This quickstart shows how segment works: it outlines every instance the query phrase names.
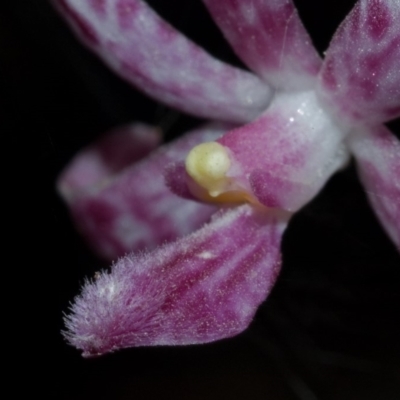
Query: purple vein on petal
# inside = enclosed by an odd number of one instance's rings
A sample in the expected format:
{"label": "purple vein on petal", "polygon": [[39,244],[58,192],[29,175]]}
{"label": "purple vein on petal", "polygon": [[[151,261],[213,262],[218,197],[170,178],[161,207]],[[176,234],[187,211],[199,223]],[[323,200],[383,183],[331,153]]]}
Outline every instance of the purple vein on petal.
{"label": "purple vein on petal", "polygon": [[[165,166],[174,161],[183,159],[192,147],[204,141],[214,140],[224,133],[229,125],[219,124],[210,124],[188,133],[182,138],[168,145],[163,146],[146,158],[135,164],[130,165],[96,184],[85,188],[80,185],[79,190],[71,191],[71,183],[76,190],[76,181],[81,178],[80,184],[85,176],[98,176],[109,169],[107,164],[93,163],[93,158],[110,138],[106,138],[86,149],[77,156],[61,177],[58,185],[68,204],[75,223],[97,254],[108,260],[112,260],[132,251],[156,246],[166,241],[171,241],[196,229],[209,219],[215,208],[207,205],[181,199],[171,192],[164,183],[163,173]],[[135,145],[127,135],[125,142],[118,139],[118,146],[114,149],[115,153],[124,152],[128,145]]]}
{"label": "purple vein on petal", "polygon": [[82,350],[84,356],[100,354],[131,346],[164,345],[179,345],[209,342],[238,334],[245,329],[251,321],[260,303],[264,301],[273,286],[280,268],[280,240],[290,214],[271,213],[246,205],[231,209],[219,211],[209,223],[195,233],[159,248],[152,252],[136,255],[132,254],[119,260],[112,268],[110,273],[105,272],[93,282],[87,282],[80,295],[76,299],[66,320],[68,331],[65,336],[71,344]]}
{"label": "purple vein on petal", "polygon": [[396,246],[400,251],[400,142],[387,128],[383,126],[371,128],[367,132],[361,131],[350,138],[350,146],[355,156],[360,177],[370,201],[376,214],[385,230]]}
{"label": "purple vein on petal", "polygon": [[368,123],[385,122],[400,115],[400,0],[360,0],[338,29],[327,51],[325,60],[320,75],[320,93],[322,98],[343,117],[347,117],[352,122]]}
{"label": "purple vein on petal", "polygon": [[119,75],[152,97],[178,109],[195,115],[212,119],[234,122],[242,122],[250,120],[268,106],[271,96],[271,89],[254,75],[221,62],[211,56],[177,31],[162,19],[144,2],[140,0],[52,0],[55,5],[71,24],[80,39]]}
{"label": "purple vein on petal", "polygon": [[298,90],[312,87],[322,62],[311,42],[310,38],[303,25],[291,0],[249,0],[245,1],[239,0],[203,0],[221,30],[240,58],[254,71],[273,87]]}

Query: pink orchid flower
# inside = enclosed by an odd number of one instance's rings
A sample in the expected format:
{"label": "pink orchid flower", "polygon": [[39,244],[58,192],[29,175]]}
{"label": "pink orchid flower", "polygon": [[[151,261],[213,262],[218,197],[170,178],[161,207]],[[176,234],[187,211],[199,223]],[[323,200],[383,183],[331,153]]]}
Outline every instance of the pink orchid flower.
{"label": "pink orchid flower", "polygon": [[132,346],[155,345],[179,345],[209,342],[235,335],[247,328],[261,302],[266,299],[279,273],[281,238],[291,216],[311,200],[334,173],[346,166],[351,156],[355,157],[361,180],[379,220],[396,247],[400,249],[400,143],[382,123],[400,116],[400,0],[359,0],[337,31],[322,61],[314,49],[291,0],[202,0],[236,53],[253,73],[235,68],[215,59],[171,27],[142,0],[53,0],[57,7],[70,23],[82,41],[122,77],[151,96],[181,110],[215,121],[144,157],[159,144],[160,138],[156,129],[140,124],[122,128],[80,153],[60,178],[59,188],[81,230],[102,257],[113,259],[135,250],[117,261],[110,272],[103,272],[92,282],[87,282],[67,318],[67,339],[87,356]]}

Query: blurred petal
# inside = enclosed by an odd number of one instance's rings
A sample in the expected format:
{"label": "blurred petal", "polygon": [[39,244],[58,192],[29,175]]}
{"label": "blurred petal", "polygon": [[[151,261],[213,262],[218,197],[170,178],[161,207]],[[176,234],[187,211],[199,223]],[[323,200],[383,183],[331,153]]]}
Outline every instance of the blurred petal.
{"label": "blurred petal", "polygon": [[256,72],[273,87],[287,89],[305,89],[314,86],[316,76],[321,65],[321,61],[311,42],[310,38],[305,29],[291,0],[249,0],[245,1],[239,0],[203,0],[221,30],[240,58],[247,64],[249,68]]}
{"label": "blurred petal", "polygon": [[243,190],[254,194],[258,201],[268,207],[280,208],[290,211],[296,211],[315,196],[330,176],[340,168],[344,166],[348,159],[348,153],[343,142],[344,134],[321,108],[312,91],[295,94],[284,94],[278,95],[269,108],[259,119],[247,125],[229,132],[216,141],[230,150],[231,167],[226,176],[236,182],[238,190]]}
{"label": "blurred petal", "polygon": [[350,144],[356,158],[359,173],[369,199],[379,219],[387,233],[393,241],[397,248],[400,250],[400,142],[384,125],[370,130],[369,132],[360,132],[352,137]]}
{"label": "blurred petal", "polygon": [[230,66],[215,59],[199,47],[187,39],[159,17],[147,4],[140,0],[53,0],[55,5],[71,24],[80,39],[117,73],[150,96],[171,106],[195,115],[212,119],[236,122],[248,121],[265,109],[271,97],[271,90],[254,75]]}
{"label": "blurred petal", "polygon": [[[166,241],[171,241],[196,229],[209,219],[215,208],[210,206],[180,199],[165,186],[163,175],[164,167],[173,161],[183,159],[192,147],[203,141],[214,140],[226,131],[223,125],[209,125],[189,133],[183,138],[162,147],[147,158],[88,188],[79,187],[80,192],[74,192],[74,196],[70,196],[68,190],[72,176],[100,175],[109,166],[91,163],[90,159],[97,150],[97,144],[78,155],[74,164],[62,175],[59,186],[67,201],[76,225],[98,254],[107,259],[115,259],[131,251],[154,247]],[[96,170],[87,173],[85,169],[87,165],[101,168],[100,172]],[[118,145],[125,145],[122,141]]]}
{"label": "blurred petal", "polygon": [[187,183],[190,178],[186,171],[185,163],[183,161],[179,162],[174,162],[170,164],[165,168],[164,172],[164,176],[166,184],[171,191],[178,196],[182,198],[198,201],[201,201],[196,198],[190,190]]}
{"label": "blurred petal", "polygon": [[94,144],[79,152],[70,163],[67,169],[65,169],[58,180],[58,190],[66,201],[72,201],[74,197],[91,191],[95,191],[97,187],[105,184],[124,168],[138,161],[147,155],[160,144],[162,139],[161,132],[158,128],[140,123],[135,123],[130,125],[117,128],[105,135]]}
{"label": "blurred petal", "polygon": [[238,334],[245,329],[251,321],[257,308],[270,292],[280,268],[280,240],[287,223],[288,215],[270,214],[247,205],[219,212],[210,223],[191,235],[157,249],[151,253],[130,256],[120,259],[113,267],[110,273],[104,273],[92,283],[87,282],[80,296],[76,298],[66,322],[68,330],[66,336],[70,343],[83,351],[84,356],[100,354],[131,346],[160,345],[179,345],[209,342]]}
{"label": "blurred petal", "polygon": [[320,94],[325,101],[343,117],[347,117],[351,122],[371,123],[387,121],[400,115],[400,0],[360,0],[338,29],[327,52],[320,76]]}

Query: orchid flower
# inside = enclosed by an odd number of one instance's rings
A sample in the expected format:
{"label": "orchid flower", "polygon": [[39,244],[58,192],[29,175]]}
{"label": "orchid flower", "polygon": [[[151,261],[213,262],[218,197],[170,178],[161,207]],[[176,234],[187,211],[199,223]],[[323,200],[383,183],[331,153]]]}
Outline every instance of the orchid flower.
{"label": "orchid flower", "polygon": [[141,0],[53,0],[83,42],[119,75],[149,95],[171,106],[212,121],[174,142],[155,150],[161,138],[155,128],[139,124],[122,128],[78,154],[59,179],[59,190],[66,200],[79,227],[100,255],[110,259],[117,259],[110,272],[104,272],[86,284],[74,303],[66,320],[68,341],[89,356],[127,347],[149,345],[180,345],[210,342],[238,334],[248,326],[261,302],[265,300],[274,284],[281,266],[280,242],[291,216],[311,200],[333,174],[347,165],[351,156],[355,158],[361,180],[379,220],[396,247],[400,249],[400,142],[382,123],[400,116],[400,0],[359,0],[336,32],[323,60],[317,54],[291,0],[203,0],[211,15],[234,50],[252,72],[240,70],[215,59],[174,29]]}

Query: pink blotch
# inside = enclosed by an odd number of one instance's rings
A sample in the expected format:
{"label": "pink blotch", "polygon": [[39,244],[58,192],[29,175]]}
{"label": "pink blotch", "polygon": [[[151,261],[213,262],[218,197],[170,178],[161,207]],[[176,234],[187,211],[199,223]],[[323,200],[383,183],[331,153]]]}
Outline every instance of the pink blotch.
{"label": "pink blotch", "polygon": [[113,254],[117,253],[124,254],[127,250],[114,237],[115,223],[120,213],[114,206],[96,198],[90,198],[84,197],[76,202],[73,208],[71,208],[73,216],[78,228],[89,243],[96,252],[104,257],[108,257],[106,249],[103,248],[104,243],[111,245]]}
{"label": "pink blotch", "polygon": [[256,170],[251,173],[249,179],[251,188],[253,193],[260,202],[267,207],[274,208],[284,208],[285,206],[283,196],[288,193],[291,188],[291,183],[282,179],[278,176],[274,176],[268,171]]}
{"label": "pink blotch", "polygon": [[132,27],[132,23],[135,19],[134,20],[134,15],[138,12],[139,8],[138,3],[134,1],[126,0],[119,0],[115,6],[116,8],[119,26],[122,31],[128,30]]}
{"label": "pink blotch", "polygon": [[368,2],[367,18],[366,23],[367,31],[371,37],[376,40],[380,40],[384,36],[388,29],[392,21],[391,20],[390,13],[383,1],[377,0]]}
{"label": "pink blotch", "polygon": [[187,173],[186,168],[184,162],[172,162],[165,167],[164,174],[164,178],[166,186],[175,194],[181,198],[199,201],[199,199],[195,198],[188,187],[187,183],[190,178]]}
{"label": "pink blotch", "polygon": [[[371,80],[368,75],[366,76],[362,76],[354,74],[353,76],[350,75],[349,81],[353,83],[355,87],[359,88],[358,98],[362,98],[366,101],[373,101],[377,96],[380,92],[375,80]],[[348,95],[351,96],[351,91]]]}
{"label": "pink blotch", "polygon": [[382,56],[379,52],[378,54],[374,53],[375,54],[369,54],[364,58],[363,62],[368,70],[368,74],[371,74],[376,73],[381,69],[382,65]]}
{"label": "pink blotch", "polygon": [[[95,199],[84,198],[80,204],[78,203],[75,209],[78,217],[80,213],[82,217],[83,216],[90,215],[92,223],[92,225],[96,227],[96,230],[108,231],[112,226],[114,222],[118,215],[118,211],[116,210],[110,205],[102,201]],[[79,218],[77,218],[78,223],[79,222]]]}
{"label": "pink blotch", "polygon": [[161,23],[163,24],[157,24],[156,27],[156,37],[160,44],[164,44],[166,45],[170,43],[176,39],[177,37],[176,31],[170,25],[166,23]]}
{"label": "pink blotch", "polygon": [[106,0],[88,0],[89,3],[94,12],[100,17],[105,17],[106,15]]}

